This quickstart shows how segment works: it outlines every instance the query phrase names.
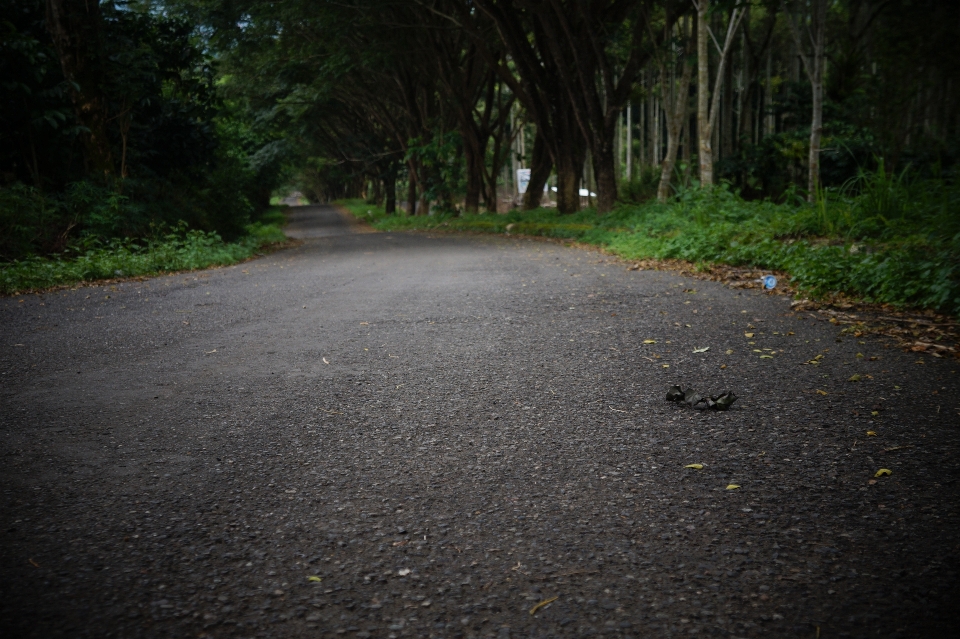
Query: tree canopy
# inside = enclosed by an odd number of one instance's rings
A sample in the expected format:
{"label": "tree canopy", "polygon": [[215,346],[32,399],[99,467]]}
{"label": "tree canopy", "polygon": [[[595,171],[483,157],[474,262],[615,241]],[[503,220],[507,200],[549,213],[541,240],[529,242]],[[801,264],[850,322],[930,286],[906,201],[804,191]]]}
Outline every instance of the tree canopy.
{"label": "tree canopy", "polygon": [[[317,201],[360,195],[410,214],[437,210],[469,213],[546,205],[568,214],[587,204],[604,214],[622,200],[671,197],[675,190],[727,181],[746,198],[779,198],[841,185],[864,167],[949,173],[957,160],[960,5],[929,0],[342,0],[337,2],[236,0],[185,1],[2,0],[0,169],[4,258],[57,248],[77,233],[142,235],[153,225],[177,222],[234,234],[261,210],[277,188],[290,184]],[[520,198],[518,169],[530,169],[525,196]]]}

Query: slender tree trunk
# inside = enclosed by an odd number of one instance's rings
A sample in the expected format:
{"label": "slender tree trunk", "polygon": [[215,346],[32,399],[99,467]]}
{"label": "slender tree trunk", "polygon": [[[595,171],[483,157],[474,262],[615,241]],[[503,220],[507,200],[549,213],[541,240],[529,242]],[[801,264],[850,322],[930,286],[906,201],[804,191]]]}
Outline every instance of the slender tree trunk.
{"label": "slender tree trunk", "polygon": [[733,153],[734,111],[733,107],[734,103],[734,77],[732,60],[726,66],[724,85],[722,92],[722,107],[720,115],[722,119],[720,122],[720,144],[721,148],[720,159],[729,158]]}
{"label": "slender tree trunk", "polygon": [[412,160],[408,162],[408,179],[407,202],[407,215],[416,215],[417,195],[417,183],[416,170]]}
{"label": "slender tree trunk", "polygon": [[713,185],[714,181],[713,175],[712,134],[709,119],[709,107],[710,99],[709,88],[710,80],[709,57],[709,37],[707,20],[709,5],[709,0],[700,0],[698,15],[697,44],[698,58],[698,97],[697,102],[698,132],[699,141],[698,154],[701,187],[705,188]]}
{"label": "slender tree trunk", "polygon": [[[661,165],[661,174],[657,194],[658,200],[664,202],[669,198],[673,174],[680,145],[681,133],[688,115],[688,97],[689,85],[692,74],[692,65],[685,63],[683,72],[677,92],[676,104],[672,106],[674,110],[673,114],[667,117],[666,127],[667,131],[667,149]],[[669,112],[665,110],[665,115]]]}
{"label": "slender tree trunk", "polygon": [[709,0],[699,0],[698,9],[698,28],[697,37],[698,59],[698,131],[700,156],[699,161],[700,167],[701,187],[706,189],[714,185],[713,154],[713,137],[718,131],[716,126],[720,108],[720,99],[726,65],[735,35],[743,15],[743,10],[739,8],[732,9],[727,26],[723,47],[720,51],[716,74],[716,81],[711,94],[709,84],[710,75],[709,62],[709,35],[707,17],[709,9]]}
{"label": "slender tree trunk", "polygon": [[633,155],[633,129],[632,106],[630,102],[628,102],[626,112],[626,177],[627,181],[631,181],[633,178],[633,165],[632,161]]}
{"label": "slender tree trunk", "polygon": [[526,193],[523,200],[523,210],[533,210],[540,206],[544,188],[552,169],[552,162],[539,127],[535,136],[532,154],[531,176]]}
{"label": "slender tree trunk", "polygon": [[394,214],[396,210],[396,190],[397,166],[395,162],[391,161],[384,178],[384,184],[385,200],[384,209],[386,214]]}
{"label": "slender tree trunk", "polygon": [[[688,56],[690,52],[689,35],[685,24],[681,23],[680,30],[686,42],[684,47],[681,74],[679,85],[667,87],[667,83],[674,84],[675,73],[672,68],[668,75],[666,64],[661,64],[661,81],[667,137],[667,149],[661,165],[661,174],[657,192],[658,201],[664,202],[670,197],[670,188],[679,148],[681,131],[687,118],[689,99],[689,86],[692,76],[692,68]],[[675,62],[671,60],[669,65],[674,66]]]}
{"label": "slender tree trunk", "polygon": [[114,175],[114,166],[111,147],[107,134],[108,102],[102,91],[103,79],[101,29],[101,14],[98,0],[46,0],[46,23],[59,58],[63,74],[70,88],[70,93],[79,123],[87,130],[82,136],[88,169],[99,176],[108,178]]}
{"label": "slender tree trunk", "polygon": [[788,7],[785,12],[795,45],[812,88],[812,112],[809,145],[808,168],[808,201],[815,201],[820,183],[820,149],[822,133],[823,80],[827,0],[812,0],[809,28],[805,30],[812,44],[812,50],[808,53],[804,45],[804,37]]}

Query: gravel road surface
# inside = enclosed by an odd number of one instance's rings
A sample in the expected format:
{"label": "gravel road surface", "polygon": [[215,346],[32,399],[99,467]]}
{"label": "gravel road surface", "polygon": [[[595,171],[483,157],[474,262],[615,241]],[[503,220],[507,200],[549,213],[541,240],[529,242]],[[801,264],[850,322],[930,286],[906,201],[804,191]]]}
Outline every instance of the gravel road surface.
{"label": "gravel road surface", "polygon": [[[956,361],[904,352],[882,339],[840,336],[839,327],[790,310],[789,299],[653,271],[633,271],[596,252],[517,238],[358,232],[329,207],[296,208],[289,231],[301,245],[233,267],[0,300],[0,567],[0,637],[20,637],[805,637],[960,637],[960,423]],[[705,412],[663,400],[674,382],[711,394],[731,389],[741,398],[729,412]]]}

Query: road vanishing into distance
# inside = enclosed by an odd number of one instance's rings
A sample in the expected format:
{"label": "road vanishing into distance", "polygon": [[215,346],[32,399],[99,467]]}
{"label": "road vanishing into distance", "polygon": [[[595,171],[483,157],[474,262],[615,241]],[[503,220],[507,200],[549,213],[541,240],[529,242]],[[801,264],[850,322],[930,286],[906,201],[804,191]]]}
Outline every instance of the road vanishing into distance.
{"label": "road vanishing into distance", "polygon": [[[0,567],[0,637],[17,637],[799,637],[960,637],[960,435],[958,361],[905,352],[883,338],[848,336],[816,314],[792,312],[789,298],[653,271],[631,271],[608,255],[554,243],[499,236],[359,232],[331,207],[296,207],[288,230],[299,245],[227,268],[0,299]],[[673,383],[713,394],[732,389],[740,398],[728,412],[705,411],[664,401]]]}

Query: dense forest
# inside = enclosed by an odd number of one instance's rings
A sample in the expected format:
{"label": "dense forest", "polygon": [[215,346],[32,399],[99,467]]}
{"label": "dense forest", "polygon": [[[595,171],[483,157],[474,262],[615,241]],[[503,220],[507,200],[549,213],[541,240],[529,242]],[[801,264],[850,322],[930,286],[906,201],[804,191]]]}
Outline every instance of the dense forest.
{"label": "dense forest", "polygon": [[314,198],[354,195],[392,200],[398,186],[409,211],[426,211],[430,205],[467,211],[496,210],[497,186],[512,185],[517,167],[532,169],[524,207],[535,209],[546,182],[557,188],[555,202],[561,213],[578,209],[580,187],[596,192],[596,210],[607,213],[618,199],[671,196],[677,184],[730,182],[747,198],[781,198],[791,189],[814,195],[818,186],[837,187],[883,161],[885,171],[946,172],[954,162],[960,114],[954,76],[958,65],[960,6],[936,1],[832,0],[730,2],[647,0],[589,2],[409,1],[360,0],[351,3],[210,2],[196,20],[211,20],[232,84],[261,118],[276,120],[305,161],[299,178]]}
{"label": "dense forest", "polygon": [[[228,239],[243,236],[277,193],[297,189],[313,202],[360,197],[390,214],[468,215],[547,207],[559,216],[587,208],[602,216],[624,206],[673,201],[692,190],[725,189],[741,202],[809,203],[823,218],[813,234],[887,238],[905,234],[903,221],[957,234],[956,166],[960,147],[960,4],[930,0],[346,0],[340,2],[232,0],[187,1],[1,0],[0,257],[6,262],[121,238],[139,240],[176,229],[215,232]],[[824,203],[846,198],[847,208],[827,224]]]}

